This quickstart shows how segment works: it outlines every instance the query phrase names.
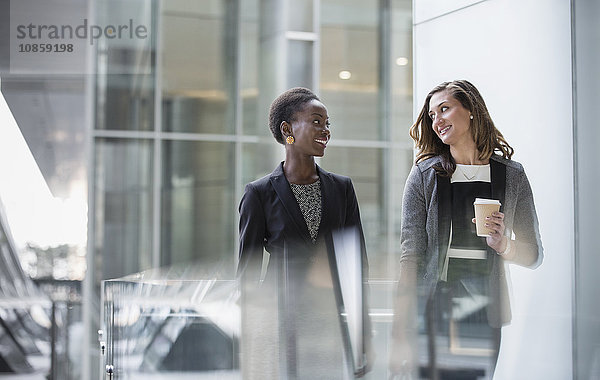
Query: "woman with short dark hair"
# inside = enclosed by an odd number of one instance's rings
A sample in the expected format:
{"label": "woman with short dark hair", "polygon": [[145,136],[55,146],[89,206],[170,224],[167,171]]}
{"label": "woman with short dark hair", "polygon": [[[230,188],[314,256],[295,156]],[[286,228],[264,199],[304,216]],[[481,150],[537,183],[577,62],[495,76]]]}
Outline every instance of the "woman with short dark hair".
{"label": "woman with short dark hair", "polygon": [[[240,246],[238,272],[242,279],[245,308],[243,322],[243,378],[311,378],[342,379],[347,377],[349,356],[346,335],[349,331],[340,327],[340,293],[337,260],[343,252],[334,252],[334,234],[343,231],[350,232],[356,241],[359,278],[355,279],[357,284],[364,283],[368,270],[365,246],[357,199],[350,178],[325,171],[315,163],[315,157],[323,156],[331,136],[328,110],[315,94],[306,88],[292,88],[275,99],[270,107],[269,126],[277,142],[285,145],[285,161],[279,164],[272,173],[247,185],[240,204]],[[368,316],[364,304],[363,313],[365,337],[358,343],[365,354],[370,343]],[[361,376],[367,368],[368,360],[361,360],[353,366]],[[263,249],[267,251],[269,259],[264,275]],[[277,319],[265,314],[265,310],[278,314]]]}

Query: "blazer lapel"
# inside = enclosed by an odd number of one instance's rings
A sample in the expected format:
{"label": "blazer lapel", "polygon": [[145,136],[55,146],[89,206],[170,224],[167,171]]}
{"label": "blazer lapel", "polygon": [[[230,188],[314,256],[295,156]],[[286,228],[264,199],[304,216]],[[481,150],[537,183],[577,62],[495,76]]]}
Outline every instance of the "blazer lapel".
{"label": "blazer lapel", "polygon": [[450,178],[436,175],[438,202],[438,245],[439,249],[438,262],[438,276],[441,275],[446,257],[450,237],[451,215],[452,210],[451,203],[451,193]]}
{"label": "blazer lapel", "polygon": [[270,181],[282,204],[298,233],[307,244],[313,244],[305,221],[296,199],[286,178],[283,171],[283,162],[271,173]]}
{"label": "blazer lapel", "polygon": [[333,181],[328,172],[322,169],[317,164],[317,170],[321,184],[321,219],[318,233],[318,237],[322,236],[322,231],[326,231],[331,230],[332,221],[331,220],[332,216],[331,207],[338,204],[335,201],[336,198],[334,192],[335,186]]}

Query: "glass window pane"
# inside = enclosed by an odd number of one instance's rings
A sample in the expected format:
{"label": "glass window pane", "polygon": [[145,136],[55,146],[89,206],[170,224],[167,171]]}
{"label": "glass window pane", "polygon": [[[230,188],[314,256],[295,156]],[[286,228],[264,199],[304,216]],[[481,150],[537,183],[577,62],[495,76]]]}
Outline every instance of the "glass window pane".
{"label": "glass window pane", "polygon": [[151,142],[143,140],[105,139],[96,139],[95,204],[95,238],[97,261],[100,265],[102,279],[115,278],[147,269],[152,266],[152,190],[153,154]]}
{"label": "glass window pane", "polygon": [[241,42],[240,51],[242,56],[241,60],[243,63],[240,67],[240,85],[242,108],[242,127],[245,134],[258,135],[265,135],[270,134],[266,123],[268,109],[259,110],[258,100],[259,90],[258,78],[259,74],[259,21],[258,10],[259,8],[257,0],[248,0],[241,3]]}
{"label": "glass window pane", "polygon": [[384,183],[382,173],[385,150],[374,148],[337,147],[332,146],[327,148],[327,152],[319,164],[325,170],[344,175],[349,176],[352,180],[359,203],[362,223],[366,241],[370,267],[370,278],[386,277],[388,268],[386,251],[387,237],[386,210],[384,196]]}
{"label": "glass window pane", "polygon": [[272,172],[280,162],[285,159],[285,152],[283,147],[273,139],[273,142],[243,144],[242,151],[242,181],[244,185],[268,174]]}
{"label": "glass window pane", "polygon": [[[154,24],[154,0],[130,0],[126,1],[112,0],[98,0],[93,2],[95,17],[95,25],[108,28],[103,31],[106,38],[99,38],[95,42],[98,46],[97,60],[99,73],[116,74],[138,74],[142,73],[151,74],[155,63],[153,56],[156,40]],[[108,37],[109,32],[112,28],[112,37]]]}
{"label": "glass window pane", "polygon": [[331,124],[331,130],[332,138],[336,139],[367,140],[380,140],[382,136],[379,125],[380,115],[378,108],[379,97],[377,92],[373,91],[363,92],[343,91],[330,91],[322,88],[320,97],[327,108]]}
{"label": "glass window pane", "polygon": [[366,140],[378,140],[384,137],[380,129],[379,69],[378,2],[373,0],[344,2],[333,0],[323,0],[322,5],[321,36],[320,93],[328,109],[334,127],[344,125],[343,129],[336,130],[336,138]]}
{"label": "glass window pane", "polygon": [[287,83],[289,88],[294,87],[302,87],[313,88],[313,53],[314,41],[300,41],[290,40],[288,43],[288,68]]}
{"label": "glass window pane", "polygon": [[288,8],[288,26],[289,30],[294,31],[313,32],[314,27],[313,26],[314,18],[313,16],[315,0],[295,0],[287,3]]}
{"label": "glass window pane", "polygon": [[149,131],[154,129],[154,76],[149,74],[112,74],[108,75],[98,75],[96,105],[96,129],[107,130],[130,130]]}
{"label": "glass window pane", "polygon": [[392,90],[391,109],[391,127],[390,134],[392,141],[405,143],[412,147],[412,140],[409,135],[408,131],[413,122],[413,104],[412,97],[413,93],[412,88],[413,77],[412,72],[413,67],[412,56],[412,5],[411,1],[403,0],[395,0],[392,5],[392,28],[390,36],[391,40],[391,57],[392,61],[390,65],[391,69]]}
{"label": "glass window pane", "polygon": [[115,130],[135,130],[148,131],[154,129],[154,115],[155,61],[154,56],[156,38],[152,33],[154,29],[154,24],[152,0],[135,0],[124,2],[109,0],[98,0],[95,10],[99,25],[116,25],[129,27],[130,22],[139,27],[145,27],[148,32],[147,38],[109,38],[100,40],[97,58],[96,119],[96,129]]}
{"label": "glass window pane", "polygon": [[228,23],[223,1],[219,4],[212,2],[197,2],[191,7],[183,7],[178,3],[171,5],[166,1],[162,16],[163,51],[162,55],[163,127],[165,131],[193,133],[234,133],[232,97],[231,91],[235,78],[235,59],[232,53],[237,49],[233,31],[237,30],[237,25]]}
{"label": "glass window pane", "polygon": [[167,265],[200,260],[204,263],[221,263],[224,271],[233,271],[235,257],[234,244],[236,201],[234,197],[234,143],[220,142],[166,141],[163,146],[164,162],[162,196],[162,263]]}

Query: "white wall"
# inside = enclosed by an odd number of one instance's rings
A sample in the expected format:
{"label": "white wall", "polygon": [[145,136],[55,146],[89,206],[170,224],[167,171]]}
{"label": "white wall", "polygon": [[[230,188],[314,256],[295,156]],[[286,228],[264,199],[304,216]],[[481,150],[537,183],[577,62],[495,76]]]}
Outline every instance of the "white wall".
{"label": "white wall", "polygon": [[426,94],[440,82],[458,79],[467,79],[477,86],[484,98],[496,125],[515,149],[513,158],[524,165],[534,192],[545,256],[542,266],[534,271],[511,265],[513,323],[503,329],[503,339],[495,379],[568,379],[572,377],[572,270],[574,217],[573,212],[573,161],[570,2],[566,0],[515,0],[455,1],[456,11],[448,10],[448,1],[414,0],[415,113],[422,106]]}

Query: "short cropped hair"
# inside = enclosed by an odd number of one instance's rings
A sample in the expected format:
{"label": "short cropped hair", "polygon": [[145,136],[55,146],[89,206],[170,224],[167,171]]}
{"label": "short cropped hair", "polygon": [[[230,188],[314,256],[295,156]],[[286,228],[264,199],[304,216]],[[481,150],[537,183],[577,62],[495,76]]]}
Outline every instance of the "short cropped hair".
{"label": "short cropped hair", "polygon": [[295,120],[296,113],[302,110],[306,104],[313,100],[321,101],[310,89],[299,87],[295,87],[286,91],[277,97],[271,104],[269,114],[269,127],[277,142],[281,144],[285,144],[280,127],[282,122],[286,120],[289,124]]}

